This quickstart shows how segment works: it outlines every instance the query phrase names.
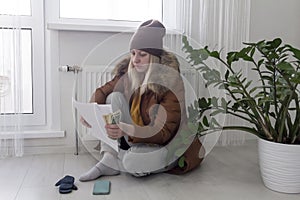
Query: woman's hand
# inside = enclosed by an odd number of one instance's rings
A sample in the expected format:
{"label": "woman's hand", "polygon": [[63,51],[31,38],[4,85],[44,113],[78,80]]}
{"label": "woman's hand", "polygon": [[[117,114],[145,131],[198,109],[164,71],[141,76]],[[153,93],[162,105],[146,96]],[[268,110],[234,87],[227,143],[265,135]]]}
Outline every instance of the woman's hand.
{"label": "woman's hand", "polygon": [[117,139],[122,137],[123,136],[127,135],[132,136],[134,132],[134,126],[132,126],[132,125],[120,122],[119,124],[108,124],[105,126],[108,136],[113,139]]}
{"label": "woman's hand", "polygon": [[106,132],[111,139],[116,139],[120,138],[126,134],[120,129],[118,124],[106,124],[105,126]]}
{"label": "woman's hand", "polygon": [[85,121],[85,120],[81,115],[80,119],[80,123],[81,121],[82,125],[86,126],[87,128],[91,128],[91,125]]}

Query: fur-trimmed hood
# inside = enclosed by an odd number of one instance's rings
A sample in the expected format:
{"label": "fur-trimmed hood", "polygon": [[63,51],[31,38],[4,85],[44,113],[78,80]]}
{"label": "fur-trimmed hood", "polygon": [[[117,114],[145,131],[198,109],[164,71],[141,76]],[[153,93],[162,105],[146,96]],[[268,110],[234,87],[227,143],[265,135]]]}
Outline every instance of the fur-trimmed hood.
{"label": "fur-trimmed hood", "polygon": [[165,51],[164,51],[161,57],[161,64],[164,65],[168,66],[177,71],[179,71],[180,64],[179,63],[176,57],[173,53]]}
{"label": "fur-trimmed hood", "polygon": [[[172,53],[164,50],[162,54],[160,59],[160,63],[156,64],[154,64],[154,66],[148,80],[147,89],[151,90],[155,93],[158,94],[162,94],[168,90],[173,88],[174,86],[175,88],[177,83],[178,85],[178,79],[182,79],[180,77],[180,68],[179,70],[180,65],[176,56]],[[127,57],[120,61],[116,66],[113,72],[115,75],[120,76],[124,75],[127,71],[130,60],[130,56],[127,56]]]}

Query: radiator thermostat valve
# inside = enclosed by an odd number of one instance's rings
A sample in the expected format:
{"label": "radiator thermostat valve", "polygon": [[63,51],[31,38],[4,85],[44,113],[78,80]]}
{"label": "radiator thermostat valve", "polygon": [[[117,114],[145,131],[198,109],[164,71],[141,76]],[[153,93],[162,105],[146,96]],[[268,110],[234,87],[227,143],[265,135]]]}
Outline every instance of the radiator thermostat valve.
{"label": "radiator thermostat valve", "polygon": [[83,70],[78,66],[76,65],[72,66],[66,65],[61,66],[59,67],[59,71],[64,72],[78,72]]}

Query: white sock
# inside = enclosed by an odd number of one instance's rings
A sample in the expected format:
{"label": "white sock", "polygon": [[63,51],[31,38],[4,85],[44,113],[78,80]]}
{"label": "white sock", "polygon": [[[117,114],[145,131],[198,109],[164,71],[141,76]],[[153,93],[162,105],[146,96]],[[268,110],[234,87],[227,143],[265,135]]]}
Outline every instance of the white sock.
{"label": "white sock", "polygon": [[118,175],[120,172],[117,170],[113,169],[109,167],[108,167],[100,162],[101,163],[97,163],[97,165],[93,167],[87,172],[80,176],[79,180],[83,182],[88,181],[94,180],[104,175]]}

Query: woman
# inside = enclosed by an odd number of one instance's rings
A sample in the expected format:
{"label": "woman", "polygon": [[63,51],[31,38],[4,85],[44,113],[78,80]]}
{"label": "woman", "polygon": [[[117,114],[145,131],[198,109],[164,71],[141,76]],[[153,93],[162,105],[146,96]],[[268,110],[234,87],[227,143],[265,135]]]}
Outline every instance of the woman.
{"label": "woman", "polygon": [[[116,67],[116,74],[114,78],[103,86],[97,89],[94,94],[91,101],[97,102],[98,104],[111,103],[114,111],[120,109],[122,114],[120,124],[110,124],[106,125],[106,131],[109,137],[113,139],[118,139],[121,151],[117,152],[104,143],[101,143],[101,159],[95,166],[79,178],[80,181],[86,181],[93,180],[103,175],[117,175],[122,170],[137,176],[142,176],[154,173],[164,172],[183,173],[189,171],[199,165],[202,160],[198,155],[201,145],[198,139],[193,139],[190,146],[186,150],[183,156],[185,157],[185,166],[180,168],[177,163],[178,157],[171,156],[171,159],[167,159],[169,151],[167,147],[179,131],[186,123],[186,113],[184,99],[184,87],[179,71],[179,63],[174,55],[163,50],[163,38],[165,34],[165,28],[158,20],[149,20],[142,23],[131,39],[130,44],[130,57],[123,60]],[[89,125],[82,119],[82,123],[89,127]]]}

